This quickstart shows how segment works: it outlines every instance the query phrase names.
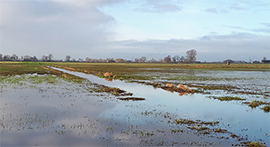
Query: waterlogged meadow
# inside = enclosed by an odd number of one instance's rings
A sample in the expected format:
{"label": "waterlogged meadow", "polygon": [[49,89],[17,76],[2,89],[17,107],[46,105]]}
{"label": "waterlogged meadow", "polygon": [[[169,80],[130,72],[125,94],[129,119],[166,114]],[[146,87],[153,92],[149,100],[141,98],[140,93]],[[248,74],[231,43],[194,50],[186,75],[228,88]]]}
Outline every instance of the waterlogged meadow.
{"label": "waterlogged meadow", "polygon": [[234,146],[238,145],[249,146],[269,146],[270,129],[269,110],[270,102],[269,83],[270,75],[268,69],[236,70],[220,70],[185,68],[174,68],[154,67],[150,65],[139,65],[143,68],[131,64],[130,68],[125,64],[112,64],[111,68],[107,68],[110,64],[99,65],[97,69],[93,68],[97,64],[76,63],[78,64],[48,63],[47,65],[57,65],[53,67],[48,67],[43,63],[31,65],[43,72],[32,71],[27,73],[7,74],[9,70],[5,65],[5,74],[1,73],[1,101],[0,105],[1,113],[0,123],[1,133],[1,146],[66,146],[70,145],[75,146],[104,146],[115,145],[119,146],[134,145],[157,145],[170,146],[174,145],[195,146]]}

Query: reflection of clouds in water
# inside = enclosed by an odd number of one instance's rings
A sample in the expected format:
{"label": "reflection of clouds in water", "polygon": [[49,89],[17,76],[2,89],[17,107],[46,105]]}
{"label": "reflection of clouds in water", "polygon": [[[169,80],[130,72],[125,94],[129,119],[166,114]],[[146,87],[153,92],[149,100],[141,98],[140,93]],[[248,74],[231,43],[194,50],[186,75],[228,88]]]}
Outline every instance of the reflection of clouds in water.
{"label": "reflection of clouds in water", "polygon": [[[95,118],[102,112],[115,106],[116,102],[100,102],[100,97],[96,96],[92,96],[83,89],[79,87],[79,84],[71,84],[65,81],[61,81],[61,86],[42,84],[38,84],[38,87],[31,86],[32,84],[25,82],[29,88],[8,88],[13,86],[3,88],[5,92],[2,93],[1,102],[1,108],[3,108],[1,126],[3,131],[8,131],[3,133],[2,134],[2,145],[12,145],[12,142],[17,142],[17,145],[35,145],[44,142],[44,145],[61,145],[70,140],[75,140],[73,139],[67,139],[69,135],[75,135],[69,138],[72,138],[80,133],[82,134],[80,124],[87,125],[87,123],[83,121],[82,116],[87,116],[91,118]],[[63,135],[67,137],[62,137],[64,141],[56,140],[58,135]],[[90,128],[94,125],[88,125],[90,129],[101,130],[97,128]],[[69,127],[73,126],[74,128],[64,128],[65,124]],[[98,124],[100,122],[93,122],[94,124]],[[73,92],[75,88],[77,92]],[[75,126],[80,129],[75,129]],[[31,130],[31,133],[27,132]],[[96,141],[96,138],[92,139]]]}
{"label": "reflection of clouds in water", "polygon": [[[237,130],[244,128],[249,128],[248,135],[253,134],[260,137],[267,132],[256,132],[257,127],[250,123],[249,118],[255,118],[261,121],[256,122],[263,130],[267,130],[267,126],[263,123],[269,122],[262,112],[256,109],[251,113],[246,113],[247,106],[243,105],[239,106],[237,102],[221,102],[205,98],[203,94],[197,94],[179,97],[176,93],[169,93],[161,89],[154,89],[154,87],[131,83],[126,83],[119,81],[108,82],[103,79],[104,83],[109,83],[114,87],[118,87],[139,96],[146,97],[145,101],[138,102],[126,101],[121,101],[112,96],[105,94],[101,96],[94,92],[90,93],[92,87],[84,84],[71,83],[58,79],[58,84],[48,84],[44,83],[21,89],[12,89],[6,88],[2,94],[1,101],[1,108],[4,108],[2,115],[4,115],[3,124],[9,126],[9,128],[5,128],[2,137],[4,145],[11,145],[14,140],[23,145],[115,145],[150,145],[142,140],[158,144],[158,140],[164,140],[168,142],[177,141],[193,142],[196,138],[200,141],[204,142],[208,140],[207,136],[199,136],[190,132],[172,134],[169,129],[175,129],[176,126],[170,125],[160,116],[143,116],[140,112],[157,110],[161,112],[169,112],[177,116],[177,118],[183,118],[195,120],[198,119],[209,121],[218,120],[222,122],[220,127],[228,129],[226,125],[230,124],[230,131],[237,132],[243,134]],[[132,131],[153,132],[154,136],[139,137],[141,135],[131,132],[127,135],[121,131],[128,131],[130,124],[138,127]],[[165,130],[164,133],[157,131],[157,129]],[[212,141],[221,141],[214,139]],[[18,126],[19,122],[22,125]]]}

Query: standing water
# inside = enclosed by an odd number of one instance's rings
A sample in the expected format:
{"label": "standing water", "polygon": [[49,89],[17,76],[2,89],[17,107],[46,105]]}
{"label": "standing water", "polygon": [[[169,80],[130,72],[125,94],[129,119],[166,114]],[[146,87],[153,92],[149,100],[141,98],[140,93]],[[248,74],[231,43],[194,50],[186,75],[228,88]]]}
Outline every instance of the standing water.
{"label": "standing water", "polygon": [[[117,80],[110,82],[92,75],[76,72],[72,72],[62,69],[52,68],[90,80],[83,83],[74,83],[55,78],[53,83],[41,83],[37,84],[33,81],[25,80],[21,84],[4,82],[1,91],[1,145],[83,145],[196,145],[215,145],[213,146],[239,144],[246,141],[255,141],[264,143],[269,146],[270,125],[269,113],[266,113],[258,107],[253,109],[242,103],[244,101],[222,101],[208,98],[212,94],[191,94],[179,96],[177,93],[171,93],[159,88],[135,83],[127,83],[123,81]],[[92,90],[96,87],[94,83],[119,88],[132,93],[134,97],[146,98],[144,101],[123,101],[119,100],[122,96],[115,96],[104,93],[97,93]],[[235,94],[232,96],[237,96],[250,100],[254,99],[263,100],[269,102],[268,96],[264,100],[261,95],[252,96],[245,94]],[[268,78],[253,78],[251,81],[263,87],[269,83],[270,77],[268,73]],[[240,80],[241,82],[231,84],[237,85],[241,85],[243,89],[250,87],[250,81]],[[250,75],[250,71],[242,72],[231,72],[231,76],[240,75],[243,77]],[[215,96],[225,96],[226,92],[221,90],[215,92]],[[261,77],[261,72],[252,72],[253,77]],[[27,75],[26,79],[38,75]],[[215,71],[209,71],[212,75],[216,75]],[[218,74],[230,75],[221,71]],[[264,92],[265,88],[261,88]]]}

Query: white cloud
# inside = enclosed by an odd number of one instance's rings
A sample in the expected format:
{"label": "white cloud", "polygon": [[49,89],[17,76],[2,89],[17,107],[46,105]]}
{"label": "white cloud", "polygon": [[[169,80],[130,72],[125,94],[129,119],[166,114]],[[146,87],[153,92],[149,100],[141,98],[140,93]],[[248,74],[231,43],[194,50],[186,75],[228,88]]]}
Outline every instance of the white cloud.
{"label": "white cloud", "polygon": [[[72,58],[86,58],[84,57],[98,58],[119,57],[126,58],[146,56],[149,58],[153,57],[158,59],[168,55],[185,55],[186,51],[193,48],[198,51],[198,60],[206,61],[221,60],[229,58],[236,59],[260,58],[269,54],[269,23],[266,18],[265,12],[270,12],[265,8],[270,4],[263,5],[259,2],[255,4],[256,8],[251,7],[251,3],[239,2],[233,6],[231,2],[221,5],[216,3],[206,4],[196,1],[150,0],[138,1],[112,0],[81,0],[77,1],[73,0],[25,1],[15,0],[13,1],[3,0],[0,3],[0,13],[1,17],[0,22],[0,49],[2,54],[33,55],[39,58],[43,55],[53,54],[54,59],[63,59],[67,55],[71,55]],[[202,13],[203,10],[218,15],[214,15],[207,13]],[[258,13],[254,10],[261,10]],[[141,12],[151,12],[149,13],[139,13]],[[233,34],[229,33],[237,32]]]}
{"label": "white cloud", "polygon": [[208,8],[204,10],[206,12],[218,14],[221,14],[228,13],[228,11],[224,9],[210,8]]}
{"label": "white cloud", "polygon": [[[194,49],[198,51],[198,60],[205,61],[222,61],[228,58],[238,60],[247,60],[251,57],[258,60],[264,56],[270,56],[269,51],[269,36],[263,36],[244,33],[236,33],[238,34],[222,35],[212,35],[204,36],[200,38],[196,39],[181,39],[159,40],[151,40],[143,41],[131,40],[112,42],[117,50],[116,52],[128,55],[129,54],[136,57],[146,56],[150,59],[151,58],[155,58],[157,59],[165,57],[169,54],[173,56],[176,55],[185,56],[186,50]],[[115,56],[115,54],[113,53],[110,55]]]}
{"label": "white cloud", "polygon": [[[0,38],[1,42],[1,52],[6,54],[35,55],[39,58],[44,54],[46,55],[51,53],[57,58],[63,58],[67,54],[71,54],[75,52],[83,52],[87,51],[91,52],[95,47],[113,39],[114,33],[110,30],[115,22],[114,18],[99,11],[96,6],[106,2],[104,1],[86,1],[88,2],[80,1],[77,4],[77,1],[28,1],[24,2],[20,1],[1,1],[1,7],[6,13],[1,13],[1,28],[0,32],[1,34]],[[60,52],[64,52],[62,56]],[[74,4],[75,7],[70,7]]]}
{"label": "white cloud", "polygon": [[135,9],[136,11],[145,12],[159,13],[168,12],[174,12],[179,11],[181,10],[180,6],[179,6],[175,4],[167,3],[165,4],[159,4],[145,5],[139,8]]}

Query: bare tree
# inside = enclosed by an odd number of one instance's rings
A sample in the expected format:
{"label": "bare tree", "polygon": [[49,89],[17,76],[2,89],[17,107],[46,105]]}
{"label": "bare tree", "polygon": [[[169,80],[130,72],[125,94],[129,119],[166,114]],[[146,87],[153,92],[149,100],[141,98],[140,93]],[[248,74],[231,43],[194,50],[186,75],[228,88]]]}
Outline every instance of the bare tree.
{"label": "bare tree", "polygon": [[148,62],[153,63],[157,63],[157,61],[153,58]]}
{"label": "bare tree", "polygon": [[173,62],[174,63],[178,63],[180,61],[180,57],[177,55],[172,58]]}
{"label": "bare tree", "polygon": [[69,55],[67,55],[65,61],[69,62],[71,58]]}
{"label": "bare tree", "polygon": [[181,56],[180,61],[182,64],[184,62],[185,58],[184,56]]}
{"label": "bare tree", "polygon": [[33,61],[38,61],[37,57],[35,55],[33,58]]}
{"label": "bare tree", "polygon": [[24,57],[24,61],[31,61],[32,59],[32,57],[28,55],[25,55]]}
{"label": "bare tree", "polygon": [[52,54],[49,54],[48,56],[48,60],[51,61],[53,57]]}
{"label": "bare tree", "polygon": [[168,56],[164,58],[164,60],[166,63],[170,63],[171,62],[171,58],[169,54]]}
{"label": "bare tree", "polygon": [[18,60],[18,56],[15,54],[14,54],[11,56],[11,60],[16,60],[14,61]]}
{"label": "bare tree", "polygon": [[139,60],[140,63],[145,63],[146,61],[146,57],[142,56]]}
{"label": "bare tree", "polygon": [[48,56],[43,55],[42,57],[42,61],[48,61]]}
{"label": "bare tree", "polygon": [[188,62],[194,63],[196,60],[197,51],[193,49],[186,52],[186,58]]}
{"label": "bare tree", "polygon": [[88,57],[86,57],[85,61],[88,62],[90,62],[92,60]]}
{"label": "bare tree", "polygon": [[10,55],[4,55],[4,60],[7,60],[5,61],[10,60],[11,60],[11,59]]}
{"label": "bare tree", "polygon": [[135,58],[134,61],[135,63],[139,63],[139,59],[137,58]]}
{"label": "bare tree", "polygon": [[124,60],[125,59],[119,58],[115,60],[115,62],[120,63],[124,63],[126,61]]}
{"label": "bare tree", "polygon": [[265,57],[263,57],[263,60],[267,60],[267,58]]}
{"label": "bare tree", "polygon": [[4,59],[3,58],[3,54],[0,54],[0,60]]}

